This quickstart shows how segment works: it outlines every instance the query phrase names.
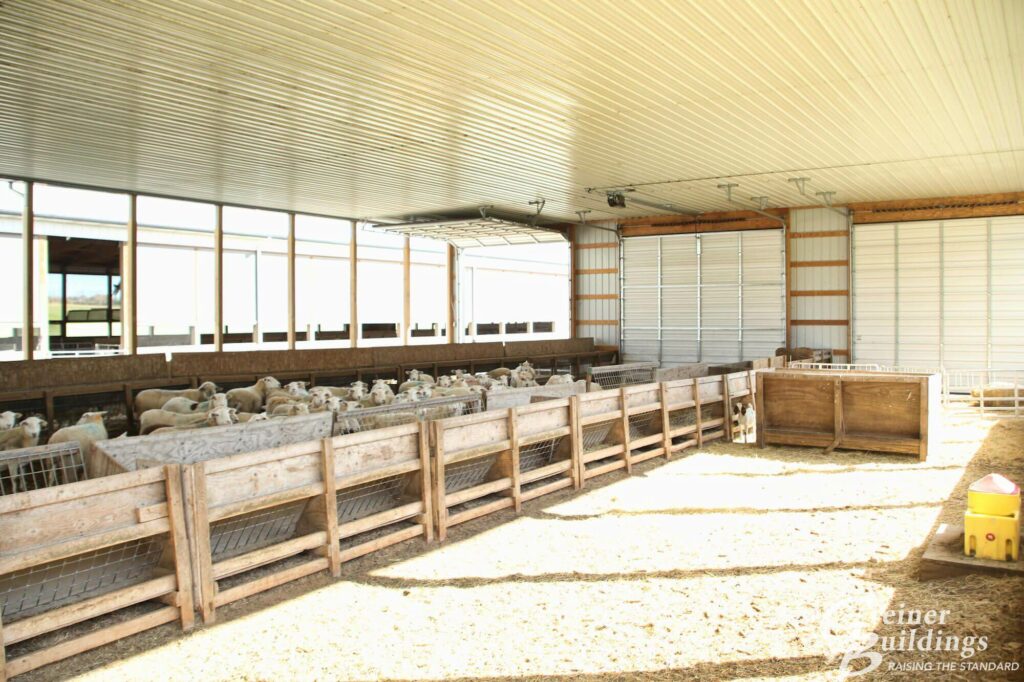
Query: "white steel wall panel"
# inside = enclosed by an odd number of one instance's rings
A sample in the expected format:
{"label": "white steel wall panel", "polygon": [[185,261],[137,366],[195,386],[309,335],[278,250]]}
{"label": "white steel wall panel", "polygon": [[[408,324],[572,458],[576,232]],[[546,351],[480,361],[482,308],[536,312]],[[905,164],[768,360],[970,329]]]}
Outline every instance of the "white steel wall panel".
{"label": "white steel wall panel", "polygon": [[855,361],[912,367],[958,369],[1024,369],[1024,221],[1022,217],[865,225],[857,225],[854,236],[854,299]]}
{"label": "white steel wall panel", "polygon": [[988,221],[991,231],[991,262],[990,285],[991,292],[990,361],[992,369],[1024,369],[1024,216],[1009,218],[994,218]]}
{"label": "white steel wall panel", "polygon": [[[623,328],[623,356],[628,361],[660,361],[664,366],[685,362],[734,362],[745,358],[768,355],[784,343],[785,295],[783,237],[781,230],[624,239],[623,290],[624,311]],[[652,270],[656,279],[659,269],[661,286],[651,287]]]}
{"label": "white steel wall panel", "polygon": [[897,364],[912,367],[940,367],[940,323],[939,224],[934,222],[901,223],[897,233],[897,245],[899,257],[899,266],[897,270],[897,285],[900,298],[900,314],[897,322],[899,342]]}

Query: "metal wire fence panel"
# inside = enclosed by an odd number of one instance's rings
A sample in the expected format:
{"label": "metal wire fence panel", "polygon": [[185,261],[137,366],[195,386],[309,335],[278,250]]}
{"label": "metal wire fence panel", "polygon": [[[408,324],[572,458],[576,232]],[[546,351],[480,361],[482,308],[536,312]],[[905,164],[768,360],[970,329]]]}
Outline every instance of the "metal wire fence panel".
{"label": "metal wire fence panel", "polygon": [[369,482],[337,491],[337,512],[339,523],[347,523],[396,506],[410,477],[407,473]]}
{"label": "metal wire fence panel", "polygon": [[87,479],[84,457],[77,442],[69,442],[21,449],[0,453],[0,496],[71,483]]}
{"label": "metal wire fence panel", "polygon": [[582,447],[584,452],[588,452],[599,449],[608,445],[615,444],[607,442],[610,434],[615,426],[617,420],[611,420],[611,421],[587,425],[582,427]]}
{"label": "metal wire fence panel", "polygon": [[520,471],[525,472],[545,466],[551,463],[553,457],[556,449],[564,437],[541,441],[520,448]]}
{"label": "metal wire fence panel", "polygon": [[593,367],[589,370],[590,382],[596,382],[603,389],[617,388],[629,385],[652,383],[656,381],[656,373],[659,366],[655,363],[631,363],[627,364]]}
{"label": "metal wire fence panel", "polygon": [[661,412],[659,410],[651,412],[633,415],[629,416],[630,439],[637,439],[656,434],[661,432]]}
{"label": "metal wire fence panel", "polygon": [[154,536],[107,547],[0,576],[0,618],[5,623],[61,607],[150,579],[161,557],[166,537]]}
{"label": "metal wire fence panel", "polygon": [[307,499],[294,502],[233,517],[214,522],[210,527],[210,545],[213,563],[287,540],[294,536],[298,523],[307,503]]}
{"label": "metal wire fence panel", "polygon": [[[669,420],[671,428],[680,428],[686,426],[692,426],[696,424],[696,409],[692,407],[669,412]],[[701,417],[702,421],[708,421],[714,418],[714,404],[701,405]]]}
{"label": "metal wire fence panel", "polygon": [[421,421],[429,421],[468,414],[483,412],[483,399],[478,395],[474,394],[469,396],[453,396],[429,399],[412,403],[403,403],[364,408],[336,414],[333,432],[335,436],[384,428]]}
{"label": "metal wire fence panel", "polygon": [[495,454],[479,458],[471,459],[445,466],[445,492],[449,494],[461,490],[473,487],[484,482],[487,475],[499,455]]}

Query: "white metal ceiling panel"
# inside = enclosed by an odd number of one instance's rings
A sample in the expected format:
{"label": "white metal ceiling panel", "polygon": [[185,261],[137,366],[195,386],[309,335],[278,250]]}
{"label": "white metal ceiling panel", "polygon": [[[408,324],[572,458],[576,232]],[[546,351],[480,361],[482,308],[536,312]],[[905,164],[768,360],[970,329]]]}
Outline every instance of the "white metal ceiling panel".
{"label": "white metal ceiling panel", "polygon": [[835,189],[837,203],[1017,190],[1024,184],[1024,4],[1017,0],[966,2],[779,0],[773,3],[708,0],[560,3],[538,0],[515,2],[408,3],[397,0],[272,2],[65,0],[6,0],[0,8],[0,174],[356,218],[414,215],[484,205],[524,211],[535,198],[547,199],[545,215],[569,219],[578,210],[592,210],[592,220],[642,214],[650,210],[608,208],[603,193],[584,189],[638,185],[645,198],[699,210],[730,208],[717,185],[725,176],[740,184],[742,196],[767,195],[775,206],[807,203],[787,178],[808,175],[816,189]]}

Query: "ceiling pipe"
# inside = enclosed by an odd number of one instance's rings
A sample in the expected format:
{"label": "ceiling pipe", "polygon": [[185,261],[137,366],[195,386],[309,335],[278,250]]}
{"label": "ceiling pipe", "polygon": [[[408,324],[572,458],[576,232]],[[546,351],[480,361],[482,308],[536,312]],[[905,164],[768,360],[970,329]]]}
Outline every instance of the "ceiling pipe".
{"label": "ceiling pipe", "polygon": [[[699,216],[702,212],[691,209],[687,209],[666,201],[653,201],[635,196],[629,196],[629,202],[645,207],[693,217]],[[631,186],[600,190],[608,197],[619,197],[624,199],[620,206],[625,207],[625,195],[628,193],[637,192],[636,188]],[[586,191],[590,193],[597,190],[588,187]],[[616,205],[609,201],[609,205]]]}
{"label": "ceiling pipe", "polygon": [[765,217],[779,222],[782,227],[786,229],[786,222],[783,218],[767,212],[762,209],[767,208],[767,197],[752,197],[751,200],[757,200],[761,208],[750,208],[732,198],[732,192],[733,188],[738,187],[737,183],[718,184],[717,188],[725,190],[727,201],[732,204],[754,212]]}

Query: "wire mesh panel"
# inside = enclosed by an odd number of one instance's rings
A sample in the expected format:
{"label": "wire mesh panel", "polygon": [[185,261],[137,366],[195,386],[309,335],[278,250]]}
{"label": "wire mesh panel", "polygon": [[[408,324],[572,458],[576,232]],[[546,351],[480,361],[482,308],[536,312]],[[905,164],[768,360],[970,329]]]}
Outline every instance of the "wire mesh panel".
{"label": "wire mesh panel", "polygon": [[5,623],[80,601],[149,579],[161,557],[165,538],[161,536],[152,536],[96,550],[0,576],[0,618]]}
{"label": "wire mesh panel", "polygon": [[482,483],[499,455],[495,454],[488,456],[459,462],[445,466],[445,486],[446,494],[473,487]]}
{"label": "wire mesh panel", "polygon": [[407,473],[394,476],[361,484],[337,491],[337,512],[339,523],[347,523],[396,506],[401,497],[410,477]]}
{"label": "wire mesh panel", "polygon": [[652,383],[656,381],[656,373],[659,366],[655,363],[631,363],[627,364],[592,367],[589,372],[589,376],[592,383],[596,383],[603,389],[617,388],[628,385]]}
{"label": "wire mesh panel", "polygon": [[0,454],[0,496],[7,495],[76,482],[87,478],[84,459],[77,441],[8,451]]}
{"label": "wire mesh panel", "polygon": [[336,415],[333,433],[335,436],[384,428],[421,421],[428,421],[483,412],[483,401],[478,394],[467,396],[453,396],[434,398],[413,403],[403,403],[364,408],[340,413]]}
{"label": "wire mesh panel", "polygon": [[603,448],[614,443],[609,442],[609,436],[616,424],[616,420],[594,424],[586,425],[582,427],[582,448],[585,453]]}
{"label": "wire mesh panel", "polygon": [[210,545],[212,557],[215,562],[288,540],[295,534],[296,528],[306,505],[306,499],[295,502],[236,516],[212,523],[210,527]]}
{"label": "wire mesh panel", "polygon": [[545,466],[551,463],[554,454],[562,438],[555,438],[530,444],[520,448],[520,471],[525,472]]}
{"label": "wire mesh panel", "polygon": [[[696,423],[696,411],[694,407],[671,411],[669,414],[670,427],[674,429],[689,426],[694,426]],[[701,406],[701,418],[704,422],[709,421],[715,418],[714,404],[706,404]]]}
{"label": "wire mesh panel", "polygon": [[653,411],[645,413],[631,415],[628,417],[630,433],[630,438],[633,440],[656,434],[661,432],[661,415],[660,411]]}

